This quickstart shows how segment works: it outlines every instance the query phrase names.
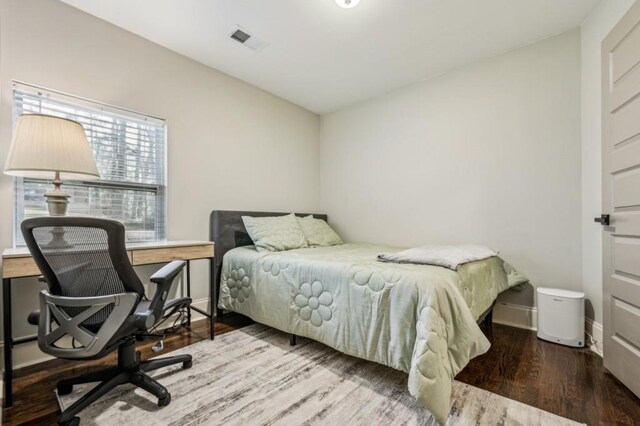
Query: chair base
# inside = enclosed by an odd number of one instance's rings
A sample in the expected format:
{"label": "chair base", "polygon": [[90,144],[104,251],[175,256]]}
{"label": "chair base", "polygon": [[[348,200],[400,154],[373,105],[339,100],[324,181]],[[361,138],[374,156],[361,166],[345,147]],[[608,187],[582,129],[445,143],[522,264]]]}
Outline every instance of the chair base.
{"label": "chair base", "polygon": [[145,390],[158,398],[158,405],[161,407],[169,405],[172,397],[166,388],[145,373],[159,368],[182,363],[184,370],[192,367],[192,356],[187,354],[140,362],[139,355],[135,350],[135,344],[133,339],[118,346],[118,366],[90,373],[77,377],[61,380],[57,385],[57,391],[60,396],[71,393],[74,385],[100,381],[100,383],[79,399],[58,416],[58,425],[79,425],[79,419],[76,415],[104,395],[119,385],[130,383]]}

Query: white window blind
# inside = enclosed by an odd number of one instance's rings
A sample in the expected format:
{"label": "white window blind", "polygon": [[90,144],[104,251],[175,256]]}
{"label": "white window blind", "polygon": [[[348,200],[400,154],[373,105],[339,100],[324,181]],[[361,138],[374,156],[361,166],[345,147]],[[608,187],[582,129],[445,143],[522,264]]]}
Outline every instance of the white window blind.
{"label": "white window blind", "polygon": [[[42,113],[71,119],[79,122],[83,125],[94,154],[101,178],[95,181],[64,181],[63,190],[71,195],[68,214],[112,218],[120,221],[125,225],[127,240],[131,242],[160,240],[166,238],[166,121],[156,118],[80,98],[15,82],[13,94],[14,120],[22,113]],[[24,241],[20,231],[20,223],[26,218],[48,214],[44,194],[52,188],[51,181],[29,178],[16,178],[15,243],[23,246]]]}

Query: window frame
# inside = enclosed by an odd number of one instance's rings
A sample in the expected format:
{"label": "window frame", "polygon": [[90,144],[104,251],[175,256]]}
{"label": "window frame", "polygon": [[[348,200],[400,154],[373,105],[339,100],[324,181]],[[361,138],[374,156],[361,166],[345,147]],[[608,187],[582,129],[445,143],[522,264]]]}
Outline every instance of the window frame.
{"label": "window frame", "polygon": [[[106,113],[118,116],[124,120],[132,122],[139,121],[155,124],[163,127],[162,144],[163,148],[162,173],[162,182],[157,184],[108,180],[101,178],[97,180],[65,180],[62,187],[81,187],[89,190],[97,188],[105,188],[115,190],[152,192],[155,196],[157,201],[154,215],[155,225],[153,239],[137,239],[131,242],[152,242],[163,241],[167,239],[168,183],[168,123],[166,119],[124,108],[28,83],[13,80],[12,99],[12,124],[14,128],[18,115],[16,96],[16,92],[28,93],[33,96],[52,99],[78,109],[94,113]],[[13,230],[13,247],[24,247],[25,245],[21,237],[20,223],[25,218],[25,182],[29,182],[51,186],[52,179],[47,179],[24,177],[14,177]]]}

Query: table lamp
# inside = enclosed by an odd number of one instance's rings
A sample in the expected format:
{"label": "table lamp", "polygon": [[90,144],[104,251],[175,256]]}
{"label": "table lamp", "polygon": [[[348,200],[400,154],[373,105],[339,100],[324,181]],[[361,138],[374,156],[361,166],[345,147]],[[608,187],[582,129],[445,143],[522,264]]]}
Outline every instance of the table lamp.
{"label": "table lamp", "polygon": [[100,176],[89,144],[83,127],[80,123],[68,119],[42,114],[22,114],[18,118],[5,167],[5,174],[16,176],[49,179],[53,179],[54,189],[46,194],[48,210],[51,216],[65,216],[67,210],[69,195],[61,190],[62,179],[81,180],[98,179]]}

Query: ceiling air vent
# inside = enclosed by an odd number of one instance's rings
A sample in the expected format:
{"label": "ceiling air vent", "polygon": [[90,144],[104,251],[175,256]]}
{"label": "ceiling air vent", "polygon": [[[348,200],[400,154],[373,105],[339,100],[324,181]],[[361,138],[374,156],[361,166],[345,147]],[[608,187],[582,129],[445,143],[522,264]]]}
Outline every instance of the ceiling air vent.
{"label": "ceiling air vent", "polygon": [[240,29],[237,29],[236,31],[231,34],[231,38],[243,44],[252,36]]}
{"label": "ceiling air vent", "polygon": [[267,44],[266,42],[249,33],[247,30],[239,26],[230,33],[230,38],[255,51],[258,51],[264,48]]}

